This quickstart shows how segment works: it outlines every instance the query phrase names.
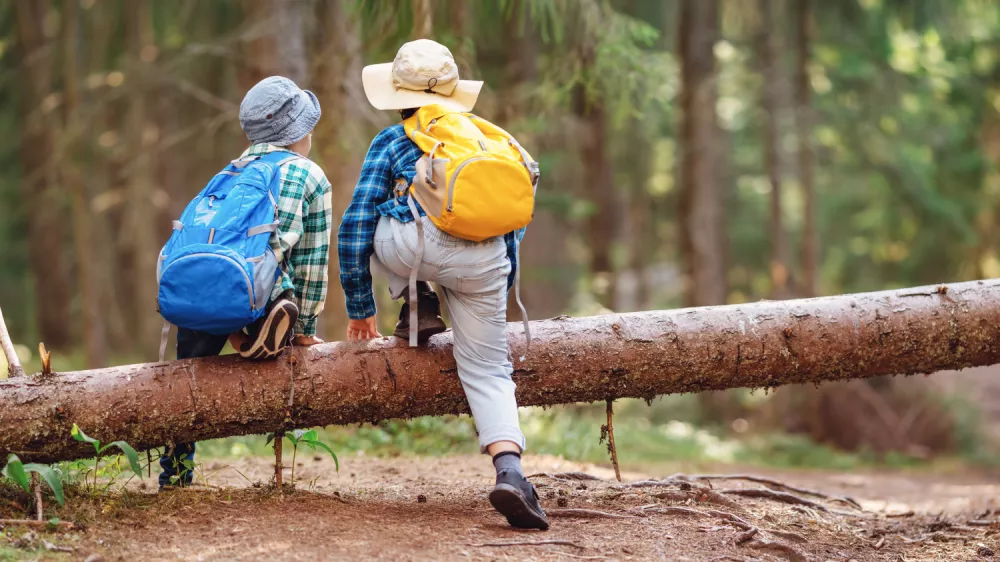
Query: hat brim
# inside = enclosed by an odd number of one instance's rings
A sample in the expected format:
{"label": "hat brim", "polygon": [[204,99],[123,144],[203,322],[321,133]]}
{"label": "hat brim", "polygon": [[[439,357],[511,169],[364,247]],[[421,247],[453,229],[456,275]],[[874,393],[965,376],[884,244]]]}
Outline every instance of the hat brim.
{"label": "hat brim", "polygon": [[451,96],[395,88],[392,79],[392,62],[366,66],[362,73],[362,80],[365,93],[370,103],[378,110],[397,110],[421,107],[436,104],[452,110],[466,112],[471,111],[475,105],[483,86],[483,81],[460,80]]}

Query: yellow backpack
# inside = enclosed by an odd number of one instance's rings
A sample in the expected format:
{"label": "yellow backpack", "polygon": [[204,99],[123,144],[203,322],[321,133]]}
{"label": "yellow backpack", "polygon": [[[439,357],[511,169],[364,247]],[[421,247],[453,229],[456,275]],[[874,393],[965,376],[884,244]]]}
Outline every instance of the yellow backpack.
{"label": "yellow backpack", "polygon": [[489,122],[466,113],[448,111],[437,104],[421,108],[404,123],[406,133],[426,154],[417,162],[417,172],[408,190],[416,199],[434,224],[443,231],[457,237],[477,242],[523,228],[531,221],[534,210],[535,191],[539,175],[539,166],[510,134]]}
{"label": "yellow backpack", "polygon": [[[453,236],[477,242],[493,237],[502,236],[527,226],[533,217],[536,187],[539,177],[539,166],[510,134],[493,124],[467,113],[449,111],[438,105],[429,105],[421,108],[403,123],[406,134],[425,154],[417,161],[415,177],[409,186],[401,185],[397,195],[411,194],[407,200],[414,218],[419,217],[412,199],[416,199],[434,225]],[[417,219],[418,245],[409,280],[410,314],[410,346],[417,346],[417,274],[422,258],[424,245],[422,223]],[[515,273],[515,297],[522,314],[526,343],[524,359],[531,342],[527,313],[520,299],[520,262]],[[519,239],[515,235],[515,251],[519,253]]]}

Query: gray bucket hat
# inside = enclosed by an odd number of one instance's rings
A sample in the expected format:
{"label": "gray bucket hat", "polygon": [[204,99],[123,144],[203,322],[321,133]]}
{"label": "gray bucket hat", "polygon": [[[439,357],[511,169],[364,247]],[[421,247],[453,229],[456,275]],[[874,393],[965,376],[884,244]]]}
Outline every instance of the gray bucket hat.
{"label": "gray bucket hat", "polygon": [[321,109],[317,97],[310,91],[301,89],[290,79],[279,76],[272,76],[261,81],[248,91],[240,106],[239,118],[241,127],[252,143],[267,143],[279,146],[288,146],[300,140],[310,133],[319,121],[321,114]]}

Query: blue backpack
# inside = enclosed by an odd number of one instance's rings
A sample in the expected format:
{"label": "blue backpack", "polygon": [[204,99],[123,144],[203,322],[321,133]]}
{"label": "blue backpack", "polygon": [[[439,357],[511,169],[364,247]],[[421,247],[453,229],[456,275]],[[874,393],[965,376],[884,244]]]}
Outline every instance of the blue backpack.
{"label": "blue backpack", "polygon": [[[158,309],[166,322],[184,328],[220,335],[226,335],[240,330],[262,316],[280,271],[278,262],[269,244],[270,236],[279,229],[277,199],[280,194],[280,165],[301,157],[284,152],[275,152],[263,156],[234,161],[213,178],[185,209],[179,220],[173,223],[174,231],[160,254],[157,269],[158,291]],[[161,343],[161,362],[165,347]],[[164,337],[170,326],[165,324]]]}

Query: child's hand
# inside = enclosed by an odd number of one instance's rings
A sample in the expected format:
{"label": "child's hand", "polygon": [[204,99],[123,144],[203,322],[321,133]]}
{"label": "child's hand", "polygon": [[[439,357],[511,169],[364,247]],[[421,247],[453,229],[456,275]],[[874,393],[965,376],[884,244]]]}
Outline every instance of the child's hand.
{"label": "child's hand", "polygon": [[324,343],[324,340],[315,336],[297,335],[293,340],[293,345],[296,346],[306,347]]}
{"label": "child's hand", "polygon": [[377,328],[376,317],[374,316],[361,320],[350,319],[348,324],[346,337],[348,341],[359,341],[382,337]]}

